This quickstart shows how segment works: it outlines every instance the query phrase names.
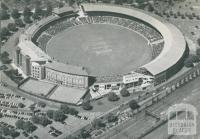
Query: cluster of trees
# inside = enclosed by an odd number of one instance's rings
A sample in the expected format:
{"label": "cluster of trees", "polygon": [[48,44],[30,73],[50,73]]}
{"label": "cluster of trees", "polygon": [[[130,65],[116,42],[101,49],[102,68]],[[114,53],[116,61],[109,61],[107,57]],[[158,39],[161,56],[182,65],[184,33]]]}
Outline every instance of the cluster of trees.
{"label": "cluster of trees", "polygon": [[[184,63],[185,67],[189,67],[187,68],[192,67],[194,66],[194,63],[200,62],[200,57],[196,55],[189,55],[189,57],[185,59]],[[200,51],[199,49],[198,51]],[[198,53],[198,52],[197,51],[197,53]]]}
{"label": "cluster of trees", "polygon": [[[34,19],[38,19],[43,16],[46,16],[51,15],[53,10],[52,3],[48,1],[46,4],[45,11],[42,7],[41,9],[41,3],[39,0],[36,4],[35,2],[35,8],[34,6],[35,12],[32,13],[31,9],[27,7],[25,7],[22,14],[24,17],[24,21],[26,21],[30,22],[30,20],[29,20],[32,15],[33,20]],[[0,18],[1,20],[5,20],[10,18],[10,16],[14,19],[19,19],[21,16],[21,14],[18,9],[15,8],[9,11],[9,8],[5,5],[6,4],[2,2],[1,5]]]}
{"label": "cluster of trees", "polygon": [[46,125],[47,127],[47,125],[52,123],[51,119],[50,121],[46,116],[40,116],[34,115],[33,117],[32,115],[31,121],[36,124],[39,124],[45,127]]}
{"label": "cluster of trees", "polygon": [[48,118],[53,119],[55,121],[59,121],[60,122],[64,121],[67,117],[63,111],[59,110],[56,111],[52,110],[48,110],[47,113]]}
{"label": "cluster of trees", "polygon": [[14,129],[13,129],[6,127],[0,127],[0,130],[1,134],[0,139],[1,139],[5,138],[2,136],[12,136],[10,137],[15,138],[19,136],[21,134],[18,132]]}
{"label": "cluster of trees", "polygon": [[37,128],[33,123],[29,121],[25,121],[20,119],[21,120],[18,120],[15,124],[15,126],[19,129],[21,129],[29,133],[30,133],[36,130]]}
{"label": "cluster of trees", "polygon": [[69,106],[65,104],[62,104],[59,110],[48,110],[47,113],[47,117],[54,120],[54,121],[58,121],[60,122],[64,121],[67,117],[67,114],[74,115],[78,115],[79,112],[74,108],[67,107]]}
{"label": "cluster of trees", "polygon": [[61,112],[62,110],[64,114],[77,115],[78,115],[79,112],[74,108],[67,107],[69,106],[65,104],[62,104],[60,108]]}
{"label": "cluster of trees", "polygon": [[[41,2],[39,1],[35,3],[34,13],[29,7],[25,7],[23,11],[21,12],[19,12],[19,10],[15,8],[11,10],[2,2],[1,5],[0,16],[0,20],[6,20],[10,18],[10,16],[14,19],[14,23],[10,23],[5,27],[1,28],[0,33],[0,39],[3,40],[7,40],[8,38],[12,33],[12,32],[16,32],[18,29],[18,27],[23,28],[21,27],[25,27],[25,23],[28,24],[32,23],[32,20],[38,20],[42,17],[44,16],[48,16],[52,14],[53,8],[51,2],[48,2],[47,1],[45,10],[41,8]],[[20,17],[23,16],[23,18]]]}
{"label": "cluster of trees", "polygon": [[11,77],[9,78],[15,82],[15,83],[19,83],[24,79],[20,73],[19,73],[17,69],[15,70],[16,69],[12,69],[4,71],[5,74],[9,77]]}

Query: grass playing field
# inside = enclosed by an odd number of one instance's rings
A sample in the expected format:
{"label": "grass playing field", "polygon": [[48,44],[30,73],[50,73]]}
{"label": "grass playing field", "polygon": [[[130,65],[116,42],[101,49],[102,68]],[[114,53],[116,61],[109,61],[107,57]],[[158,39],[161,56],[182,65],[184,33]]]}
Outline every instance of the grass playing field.
{"label": "grass playing field", "polygon": [[119,26],[114,25],[94,24],[87,24],[89,25],[84,25],[73,27],[62,32],[58,34],[50,40],[47,46],[47,53],[52,57],[61,62],[70,64],[75,65],[83,66],[87,68],[90,75],[98,76],[107,75],[112,75],[126,73],[131,71],[147,63],[151,60],[151,49],[148,45],[147,41],[141,36],[135,32]]}

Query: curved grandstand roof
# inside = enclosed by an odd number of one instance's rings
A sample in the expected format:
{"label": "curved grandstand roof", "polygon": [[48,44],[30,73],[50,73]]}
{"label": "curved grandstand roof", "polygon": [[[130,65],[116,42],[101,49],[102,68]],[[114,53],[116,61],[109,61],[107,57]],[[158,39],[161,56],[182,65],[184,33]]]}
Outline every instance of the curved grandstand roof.
{"label": "curved grandstand roof", "polygon": [[148,23],[159,31],[162,35],[165,43],[164,42],[164,47],[160,55],[152,61],[149,63],[143,66],[142,67],[147,69],[151,74],[156,75],[165,71],[171,67],[179,61],[179,60],[183,55],[185,51],[186,47],[186,43],[184,37],[180,31],[173,25],[164,21],[161,21],[147,14],[133,8],[130,9],[128,8],[117,6],[110,5],[92,4],[83,4],[84,7],[86,12],[89,11],[106,11],[110,12],[119,13],[127,15],[132,16],[141,20]]}

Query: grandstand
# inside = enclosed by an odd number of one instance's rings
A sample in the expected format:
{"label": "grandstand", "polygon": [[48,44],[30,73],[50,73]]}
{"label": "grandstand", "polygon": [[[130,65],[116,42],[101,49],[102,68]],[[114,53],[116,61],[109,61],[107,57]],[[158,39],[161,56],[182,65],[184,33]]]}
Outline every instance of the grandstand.
{"label": "grandstand", "polygon": [[[121,26],[125,28],[129,29],[136,32],[146,38],[149,42],[150,43],[154,43],[158,41],[162,40],[162,38],[161,34],[154,29],[150,27],[139,21],[137,21],[120,17],[110,16],[96,16],[92,15],[92,16],[89,15],[86,17],[77,18],[73,17],[67,18],[64,20],[54,23],[54,25],[49,27],[45,32],[45,34],[43,33],[41,34],[37,40],[37,41],[39,44],[38,46],[44,51],[46,52],[46,46],[48,42],[52,37],[53,36],[62,31],[75,26],[89,24],[108,24]],[[157,49],[156,47],[152,47],[153,51],[156,51],[156,54],[153,54],[152,58],[154,58],[157,56],[158,56],[162,49]],[[159,45],[160,47],[163,43]],[[155,48],[156,50],[153,49]]]}
{"label": "grandstand", "polygon": [[[163,20],[158,17],[154,17],[142,11],[118,6],[93,4],[83,4],[84,10],[86,12],[85,16],[79,17],[78,12],[77,12],[70,8],[64,8],[54,10],[54,15],[48,17],[34,24],[27,29],[21,37],[16,51],[15,64],[29,76],[33,76],[35,70],[29,70],[32,69],[39,69],[42,75],[37,79],[44,79],[48,77],[51,82],[52,78],[55,83],[67,86],[72,83],[75,83],[71,87],[79,88],[82,81],[76,78],[87,78],[89,82],[85,81],[83,89],[89,88],[89,83],[91,79],[96,81],[94,85],[101,85],[109,88],[110,84],[117,87],[120,83],[124,83],[122,79],[125,74],[135,71],[143,74],[147,74],[154,77],[155,81],[155,85],[162,83],[171,77],[182,68],[184,59],[187,54],[188,49],[184,38],[181,32],[174,26],[166,21]],[[66,66],[62,63],[49,56],[47,52],[47,47],[50,41],[60,33],[66,30],[75,29],[81,26],[91,25],[89,24],[100,25],[110,25],[127,29],[127,30],[135,33],[143,38],[148,42],[148,47],[151,51],[152,57],[151,61],[135,69],[131,69],[130,71],[119,74],[100,76],[88,73],[87,75],[78,75],[78,73],[72,70],[66,69],[61,69],[52,67],[50,68],[44,65],[52,65],[52,63],[58,63],[64,67],[68,68],[70,64],[65,61]],[[72,65],[76,69],[80,69],[83,67],[88,68],[84,65]],[[53,99],[58,99],[58,94],[54,97],[50,97]],[[61,78],[64,73],[67,78]],[[45,71],[50,71],[48,75]],[[50,76],[50,72],[55,74]],[[83,96],[81,92],[78,96]],[[76,98],[76,103],[78,102],[78,98]],[[35,64],[39,67],[34,67]],[[57,75],[59,75],[59,80]]]}

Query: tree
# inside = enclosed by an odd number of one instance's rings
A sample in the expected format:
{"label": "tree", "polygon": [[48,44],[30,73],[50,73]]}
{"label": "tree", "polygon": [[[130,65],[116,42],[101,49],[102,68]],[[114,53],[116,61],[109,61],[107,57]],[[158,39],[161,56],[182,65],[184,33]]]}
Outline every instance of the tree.
{"label": "tree", "polygon": [[111,101],[115,101],[119,100],[119,98],[114,92],[110,92],[108,95],[108,100]]}
{"label": "tree", "polygon": [[13,32],[17,31],[18,30],[15,23],[9,23],[7,26],[8,30],[12,31]]}
{"label": "tree", "polygon": [[74,115],[78,115],[79,112],[74,108],[70,108],[69,110],[69,114]]}
{"label": "tree", "polygon": [[31,117],[31,121],[36,124],[39,124],[40,120],[38,116],[35,115]]}
{"label": "tree", "polygon": [[29,9],[31,8],[25,7],[23,12],[23,16],[26,17],[30,17],[32,14],[31,10]]}
{"label": "tree", "polygon": [[4,139],[6,138],[1,135],[0,136],[0,139]]}
{"label": "tree", "polygon": [[1,2],[1,8],[4,10],[8,10],[9,8],[8,9],[7,5],[4,4],[6,3]]}
{"label": "tree", "polygon": [[82,108],[85,110],[91,110],[93,108],[91,104],[89,103],[91,102],[86,102],[82,104]]}
{"label": "tree", "polygon": [[19,27],[24,27],[25,25],[21,19],[15,19],[15,24]]}
{"label": "tree", "polygon": [[13,9],[11,13],[11,15],[14,19],[18,19],[20,16],[20,14],[18,10],[17,9]]}
{"label": "tree", "polygon": [[67,2],[69,6],[72,6],[75,2],[75,0],[65,0],[66,4]]}
{"label": "tree", "polygon": [[4,117],[3,116],[2,112],[1,114],[0,112],[0,118]]}
{"label": "tree", "polygon": [[145,0],[137,0],[135,1],[139,4],[142,4],[147,1]]}
{"label": "tree", "polygon": [[23,125],[23,129],[27,132],[34,132],[32,131],[36,130],[37,127],[34,125],[29,121],[25,122]]}
{"label": "tree", "polygon": [[140,107],[137,102],[136,100],[133,100],[129,102],[129,107],[133,110],[138,109]]}
{"label": "tree", "polygon": [[47,125],[52,123],[52,121],[51,121],[45,116],[38,116],[34,115],[34,117],[33,115],[31,119],[33,123],[42,125],[43,126],[47,126]]}
{"label": "tree", "polygon": [[49,110],[47,111],[47,115],[51,120],[53,117],[54,110]]}
{"label": "tree", "polygon": [[40,116],[39,119],[39,124],[40,124],[45,127],[53,122],[50,120],[45,116]]}
{"label": "tree", "polygon": [[188,59],[190,59],[192,63],[195,63],[200,62],[200,58],[196,55],[189,55]]}
{"label": "tree", "polygon": [[129,4],[132,4],[133,2],[133,0],[127,0],[128,5]]}
{"label": "tree", "polygon": [[64,121],[66,117],[63,111],[59,110],[58,111],[54,111],[53,115],[53,119],[56,121]]}
{"label": "tree", "polygon": [[29,24],[32,23],[32,22],[29,16],[25,16],[24,18],[24,22]]}
{"label": "tree", "polygon": [[129,91],[125,88],[123,88],[120,92],[120,94],[124,97],[130,96],[130,95]]}
{"label": "tree", "polygon": [[105,123],[104,123],[99,119],[95,119],[92,123],[93,128],[98,129],[100,128],[105,127]]}
{"label": "tree", "polygon": [[58,7],[60,8],[64,7],[64,3],[60,1],[58,3]]}
{"label": "tree", "polygon": [[1,132],[4,133],[2,134],[6,136],[10,134],[9,129],[8,127],[3,126],[2,128],[1,126]]}
{"label": "tree", "polygon": [[148,7],[148,11],[153,12],[154,10],[154,8],[152,4],[149,4]]}
{"label": "tree", "polygon": [[38,16],[43,16],[44,14],[44,12],[40,6],[37,6],[35,9],[34,15],[35,14]]}
{"label": "tree", "polygon": [[6,58],[9,57],[9,53],[6,51],[5,51],[1,54],[1,58],[5,58],[4,57]]}
{"label": "tree", "polygon": [[16,128],[21,129],[23,129],[23,126],[25,122],[24,121],[20,119],[21,120],[17,120],[15,124]]}
{"label": "tree", "polygon": [[38,106],[43,108],[47,105],[45,103],[40,101],[39,103],[38,101]]}
{"label": "tree", "polygon": [[19,108],[24,108],[26,106],[22,103],[20,103],[18,104]]}
{"label": "tree", "polygon": [[40,18],[38,14],[34,13],[32,16],[33,19],[35,20],[39,20]]}
{"label": "tree", "polygon": [[0,20],[5,20],[9,19],[10,16],[9,15],[7,11],[5,10],[0,10]]}
{"label": "tree", "polygon": [[200,38],[197,39],[197,43],[200,47]]}
{"label": "tree", "polygon": [[83,139],[85,139],[90,137],[90,133],[86,130],[82,129],[80,134]]}
{"label": "tree", "polygon": [[65,114],[69,114],[70,107],[69,109],[68,105],[64,104],[62,104],[60,108],[60,110],[62,110]]}
{"label": "tree", "polygon": [[9,132],[13,139],[14,138],[15,138],[19,136],[21,134],[13,129],[12,128]]}
{"label": "tree", "polygon": [[52,14],[53,9],[52,4],[51,2],[47,2],[47,5],[46,8],[47,6],[46,13],[47,16]]}
{"label": "tree", "polygon": [[123,4],[123,0],[115,0],[115,4],[119,4],[122,5]]}
{"label": "tree", "polygon": [[112,1],[108,0],[102,0],[103,3],[110,3]]}
{"label": "tree", "polygon": [[199,47],[196,51],[196,55],[200,58],[200,49]]}
{"label": "tree", "polygon": [[1,27],[0,36],[5,37],[9,36],[10,34],[9,30],[5,27],[3,27],[2,29]]}
{"label": "tree", "polygon": [[118,117],[111,113],[110,113],[107,118],[108,122],[116,122],[118,119]]}

